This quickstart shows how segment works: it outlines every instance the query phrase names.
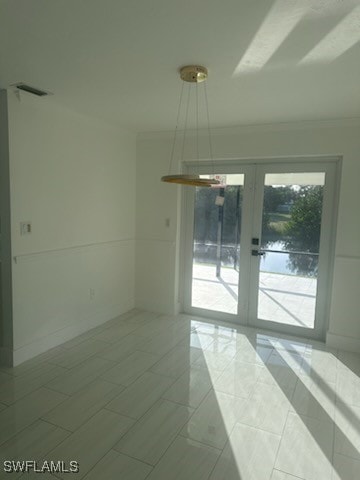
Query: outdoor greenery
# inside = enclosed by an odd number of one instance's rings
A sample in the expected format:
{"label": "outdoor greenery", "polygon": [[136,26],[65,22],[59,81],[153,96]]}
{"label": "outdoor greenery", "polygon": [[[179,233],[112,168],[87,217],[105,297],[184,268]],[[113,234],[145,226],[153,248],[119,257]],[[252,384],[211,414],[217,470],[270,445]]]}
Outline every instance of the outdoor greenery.
{"label": "outdoor greenery", "polygon": [[[296,190],[288,186],[278,187],[266,186],[264,193],[263,236],[266,240],[273,241],[280,237],[284,240],[289,243],[289,249],[304,251],[318,252],[320,233],[322,204],[323,186],[308,186],[300,187]],[[289,206],[289,213],[280,213],[279,208]]]}
{"label": "outdoor greenery", "polygon": [[291,210],[291,217],[285,228],[285,233],[293,247],[312,252],[319,252],[319,248],[322,208],[323,192],[323,187],[319,186],[312,186],[301,188]]}

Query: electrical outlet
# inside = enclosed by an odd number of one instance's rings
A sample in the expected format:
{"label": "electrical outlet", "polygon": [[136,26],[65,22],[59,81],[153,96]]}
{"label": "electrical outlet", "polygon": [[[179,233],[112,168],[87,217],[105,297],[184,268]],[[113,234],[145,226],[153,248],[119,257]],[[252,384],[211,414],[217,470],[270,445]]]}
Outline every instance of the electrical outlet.
{"label": "electrical outlet", "polygon": [[20,222],[20,233],[23,237],[23,235],[27,235],[31,234],[32,230],[32,227],[31,222]]}
{"label": "electrical outlet", "polygon": [[91,288],[90,288],[89,292],[90,300],[93,300],[95,297],[95,289]]}

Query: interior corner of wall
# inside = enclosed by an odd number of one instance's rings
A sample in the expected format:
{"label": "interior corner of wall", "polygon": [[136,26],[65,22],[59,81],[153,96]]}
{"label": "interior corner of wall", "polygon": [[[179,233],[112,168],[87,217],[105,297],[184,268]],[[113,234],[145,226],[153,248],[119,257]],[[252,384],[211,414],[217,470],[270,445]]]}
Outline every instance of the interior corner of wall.
{"label": "interior corner of wall", "polygon": [[337,349],[351,352],[360,353],[360,338],[349,337],[333,333],[328,331],[326,335],[326,344],[328,347]]}
{"label": "interior corner of wall", "polygon": [[13,367],[14,363],[14,361],[13,350],[7,347],[0,347],[0,366],[5,367]]}

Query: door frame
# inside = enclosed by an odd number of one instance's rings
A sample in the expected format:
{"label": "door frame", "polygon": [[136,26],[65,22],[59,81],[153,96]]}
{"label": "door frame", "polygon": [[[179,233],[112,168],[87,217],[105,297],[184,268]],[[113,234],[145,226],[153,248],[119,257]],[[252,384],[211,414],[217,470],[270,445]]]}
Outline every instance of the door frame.
{"label": "door frame", "polygon": [[[315,156],[313,157],[292,157],[255,159],[202,161],[192,161],[184,162],[184,173],[208,174],[213,172],[217,173],[232,174],[244,173],[245,177],[241,229],[240,267],[237,315],[203,309],[191,306],[191,299],[193,247],[194,205],[195,189],[191,187],[184,188],[182,215],[183,232],[181,254],[183,267],[180,285],[180,298],[182,302],[182,311],[189,314],[230,322],[236,325],[245,325],[315,339],[324,340],[329,320],[329,312],[334,263],[336,227],[341,163],[341,156]],[[266,173],[287,173],[286,168],[291,172],[326,171],[320,242],[319,274],[318,281],[315,328],[311,329],[256,319],[258,286],[254,287],[259,275],[259,257],[252,257],[249,253],[251,249],[251,237],[261,238],[261,229],[263,190],[259,179]],[[250,214],[253,210],[255,215]],[[331,237],[326,239],[327,234]],[[250,282],[248,275],[250,271]]]}
{"label": "door frame", "polygon": [[280,173],[325,172],[325,181],[323,195],[319,252],[319,264],[317,282],[315,321],[313,329],[307,329],[303,327],[275,322],[268,320],[262,320],[257,317],[260,257],[251,257],[249,300],[248,322],[251,326],[279,331],[279,324],[282,333],[318,338],[325,338],[326,329],[326,308],[330,286],[329,279],[332,253],[333,221],[333,196],[336,186],[335,178],[336,166],[335,162],[316,161],[311,163],[288,163],[263,165],[257,165],[254,195],[254,212],[252,229],[254,237],[259,238],[261,244],[263,201],[265,178],[266,173]]}
{"label": "door frame", "polygon": [[[183,255],[184,274],[183,275],[183,311],[187,313],[230,322],[236,324],[247,325],[248,309],[248,293],[249,283],[246,277],[245,272],[250,269],[250,260],[246,255],[246,250],[251,246],[251,232],[247,231],[243,233],[243,225],[252,222],[250,203],[252,202],[253,194],[253,190],[255,186],[255,172],[252,166],[248,164],[230,163],[215,163],[215,169],[220,168],[222,174],[245,174],[242,216],[241,223],[241,246],[245,248],[240,248],[240,265],[245,266],[239,271],[238,294],[238,310],[235,315],[223,312],[212,311],[191,306],[193,246],[194,209],[195,190],[192,186],[187,188],[184,196],[183,221],[185,228]],[[187,173],[209,174],[209,166],[211,169],[213,165],[205,162],[200,165],[187,164]],[[240,283],[242,287],[240,296]]]}

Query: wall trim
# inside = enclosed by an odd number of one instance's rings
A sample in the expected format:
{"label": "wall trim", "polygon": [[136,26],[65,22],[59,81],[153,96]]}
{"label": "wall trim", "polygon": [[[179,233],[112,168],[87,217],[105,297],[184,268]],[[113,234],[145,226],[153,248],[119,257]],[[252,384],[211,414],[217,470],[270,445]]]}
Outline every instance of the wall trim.
{"label": "wall trim", "polygon": [[173,240],[169,240],[157,238],[148,238],[150,239],[142,238],[138,238],[137,237],[136,242],[149,243],[165,243],[171,245],[175,245],[177,241]]}
{"label": "wall trim", "polygon": [[[28,261],[36,260],[42,257],[55,256],[60,256],[72,254],[76,254],[82,251],[107,248],[116,247],[122,244],[125,246],[130,246],[131,242],[135,242],[135,238],[125,238],[111,241],[94,243],[61,248],[36,252],[26,253],[15,255],[14,254],[13,259],[16,264],[21,263]],[[127,243],[129,245],[124,245]]]}
{"label": "wall trim", "polygon": [[360,256],[358,255],[350,255],[340,254],[342,255],[337,255],[336,254],[335,259],[344,260],[349,260],[354,261],[352,260],[358,261],[360,260]]}
{"label": "wall trim", "polygon": [[360,351],[360,339],[340,335],[331,333],[332,332],[327,332],[326,337],[326,345],[329,347],[347,351],[359,353]]}
{"label": "wall trim", "polygon": [[65,342],[74,338],[79,335],[107,322],[108,321],[118,316],[128,312],[134,308],[134,299],[125,304],[119,304],[113,305],[102,310],[93,316],[85,319],[80,323],[76,325],[70,325],[62,329],[52,333],[29,344],[27,344],[18,348],[12,352],[12,358],[13,366],[16,366],[52,348],[60,345]]}
{"label": "wall trim", "polygon": [[[278,131],[278,132],[299,130],[303,129],[324,128],[335,128],[358,127],[360,124],[360,117],[350,117],[348,118],[342,118],[327,120],[316,120],[284,122],[259,124],[241,125],[225,127],[211,128],[211,134],[212,136],[268,132]],[[144,140],[160,138],[173,138],[174,134],[174,130],[162,130],[164,131],[142,132],[137,133],[137,140]],[[193,130],[187,130],[187,135],[194,136],[197,134],[201,136],[208,136],[208,129],[200,129],[197,133]],[[181,133],[181,129],[177,132]]]}

